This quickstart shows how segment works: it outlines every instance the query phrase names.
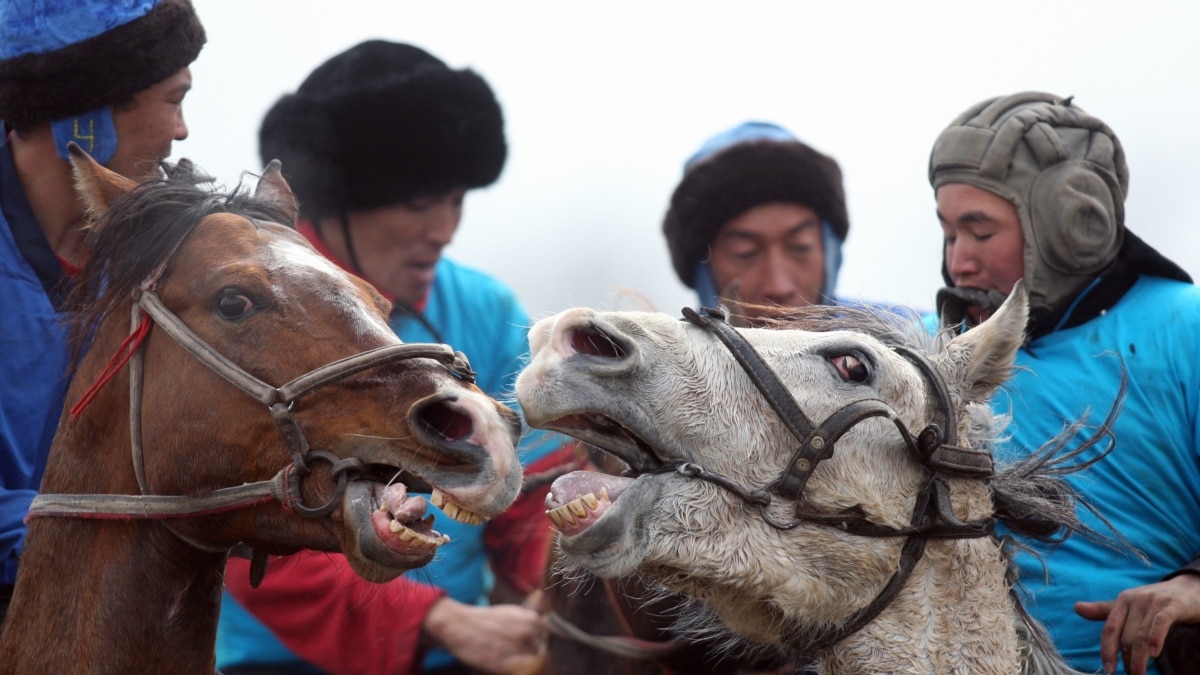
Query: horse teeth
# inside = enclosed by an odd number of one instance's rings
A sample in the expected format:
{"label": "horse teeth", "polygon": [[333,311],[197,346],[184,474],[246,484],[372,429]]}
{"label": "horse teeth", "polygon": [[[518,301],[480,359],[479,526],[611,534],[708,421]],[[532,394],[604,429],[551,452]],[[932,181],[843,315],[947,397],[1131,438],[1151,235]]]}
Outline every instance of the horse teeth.
{"label": "horse teeth", "polygon": [[589,493],[581,498],[584,503],[589,509],[593,510],[597,509],[599,505],[599,501],[594,493]]}
{"label": "horse teeth", "polygon": [[438,488],[434,488],[431,495],[431,501],[433,505],[439,508],[443,508],[443,506],[447,501],[445,495]]}
{"label": "horse teeth", "polygon": [[600,500],[611,503],[611,500],[607,492],[606,487],[601,487],[599,497]]}
{"label": "horse teeth", "polygon": [[433,494],[433,500],[434,505],[439,507],[447,516],[456,521],[470,525],[478,525],[485,521],[484,517],[462,507],[451,501],[439,492],[435,491]]}
{"label": "horse teeth", "polygon": [[573,500],[569,505],[570,509],[577,517],[582,518],[587,515],[587,508],[581,499]]}
{"label": "horse teeth", "polygon": [[554,510],[560,519],[562,525],[571,525],[575,524],[576,520],[570,509],[569,505],[565,505]]}
{"label": "horse teeth", "polygon": [[436,537],[423,534],[405,526],[397,521],[392,521],[389,525],[389,530],[394,533],[399,541],[420,547],[430,549],[449,542],[450,539],[448,535],[436,533]]}

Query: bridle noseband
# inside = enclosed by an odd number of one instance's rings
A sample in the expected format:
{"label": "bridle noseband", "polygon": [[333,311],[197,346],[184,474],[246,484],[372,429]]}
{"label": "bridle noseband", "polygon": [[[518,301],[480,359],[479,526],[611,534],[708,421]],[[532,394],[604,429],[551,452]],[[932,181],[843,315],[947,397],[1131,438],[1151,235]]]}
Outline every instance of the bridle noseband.
{"label": "bridle noseband", "polygon": [[[855,612],[843,625],[831,627],[814,639],[805,639],[814,651],[833,645],[872,622],[897,595],[923,554],[926,540],[988,537],[993,531],[993,518],[962,522],[952,511],[946,477],[985,479],[994,474],[991,453],[957,445],[957,419],[946,383],[926,356],[899,345],[891,348],[916,366],[931,389],[933,421],[914,437],[891,406],[880,399],[864,399],[851,402],[814,426],[776,374],[742,335],[727,322],[723,311],[704,308],[703,315],[684,307],[684,319],[716,336],[728,349],[785,426],[800,444],[781,474],[760,489],[749,489],[689,461],[666,464],[658,472],[674,471],[686,477],[706,480],[731,492],[758,510],[765,523],[780,530],[791,530],[804,522],[833,527],[851,534],[874,537],[905,537],[898,569],[871,603]],[[859,506],[835,514],[821,513],[805,507],[804,488],[820,462],[832,456],[838,439],[860,422],[871,417],[885,417],[895,425],[909,451],[929,473],[916,499],[909,526],[896,528],[868,521]],[[779,521],[766,510],[776,497],[797,501],[794,519],[786,522]]]}

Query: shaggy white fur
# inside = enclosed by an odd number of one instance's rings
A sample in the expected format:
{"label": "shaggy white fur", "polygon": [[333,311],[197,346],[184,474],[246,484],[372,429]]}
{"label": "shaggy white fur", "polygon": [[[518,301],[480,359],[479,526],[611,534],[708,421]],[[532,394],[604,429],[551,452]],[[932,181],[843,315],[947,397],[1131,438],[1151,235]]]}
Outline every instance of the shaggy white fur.
{"label": "shaggy white fur", "polygon": [[[787,531],[770,526],[756,510],[722,487],[657,467],[690,461],[751,489],[767,485],[786,467],[798,444],[723,345],[705,330],[662,314],[573,309],[538,322],[531,335],[533,358],[517,382],[518,400],[530,425],[563,431],[620,456],[640,475],[596,519],[565,530],[559,545],[574,563],[602,578],[638,574],[695,600],[695,610],[680,618],[679,626],[697,636],[728,630],[732,649],[772,649],[814,661],[824,673],[1072,673],[1013,597],[1006,546],[994,537],[932,540],[901,592],[874,621],[834,646],[813,651],[811,641],[873,601],[896,569],[903,538],[868,538],[809,521]],[[856,399],[886,401],[909,429],[921,430],[930,420],[928,384],[915,366],[891,348],[902,344],[927,352],[949,389],[958,424],[959,444],[985,450],[1003,427],[987,406],[988,397],[1008,378],[1026,321],[1025,293],[1020,288],[991,320],[965,334],[931,339],[918,327],[891,317],[841,308],[799,312],[787,329],[738,329],[777,373],[808,418],[819,421]],[[841,438],[832,457],[819,464],[804,490],[804,508],[833,514],[857,507],[871,523],[895,527],[908,526],[916,496],[929,476],[888,420],[876,417],[859,423]],[[1042,455],[1040,462],[990,480],[947,477],[954,515],[962,521],[996,518],[997,502],[1017,502],[1049,523],[1075,531],[1072,495],[1037,470],[1050,460]],[[775,498],[767,509],[776,521],[789,522],[795,515],[796,502]],[[582,497],[557,484],[547,504],[558,507]],[[1037,476],[1037,489],[1017,485],[1005,475]]]}

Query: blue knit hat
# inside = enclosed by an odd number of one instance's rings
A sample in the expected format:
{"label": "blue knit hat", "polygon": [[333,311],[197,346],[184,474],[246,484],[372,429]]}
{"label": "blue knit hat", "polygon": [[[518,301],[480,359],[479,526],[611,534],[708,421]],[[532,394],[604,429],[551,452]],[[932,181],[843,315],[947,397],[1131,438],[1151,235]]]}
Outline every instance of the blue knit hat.
{"label": "blue knit hat", "polygon": [[826,267],[822,292],[822,302],[831,302],[841,262],[841,249],[850,229],[841,171],[836,161],[805,144],[784,128],[767,122],[749,121],[719,133],[707,140],[685,163],[683,177],[673,192],[662,227],[676,273],[683,283],[697,290],[704,304],[715,305],[715,293],[705,260],[710,246],[718,231],[729,221],[757,206],[769,203],[799,204],[812,209],[821,218]]}
{"label": "blue knit hat", "polygon": [[163,80],[194,61],[206,40],[205,32],[189,0],[0,0],[0,119],[17,128],[67,118],[129,100],[135,94]]}

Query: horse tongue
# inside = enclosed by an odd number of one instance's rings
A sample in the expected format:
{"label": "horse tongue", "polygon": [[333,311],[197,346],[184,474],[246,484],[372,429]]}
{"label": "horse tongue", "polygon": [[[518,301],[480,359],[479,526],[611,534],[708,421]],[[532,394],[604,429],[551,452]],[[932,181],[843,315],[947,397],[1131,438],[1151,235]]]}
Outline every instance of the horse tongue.
{"label": "horse tongue", "polygon": [[620,494],[632,483],[635,479],[587,471],[575,471],[564,475],[555,480],[546,498],[546,509],[553,509],[569,503],[578,498],[591,494],[599,497],[604,491],[609,501],[615,501]]}

